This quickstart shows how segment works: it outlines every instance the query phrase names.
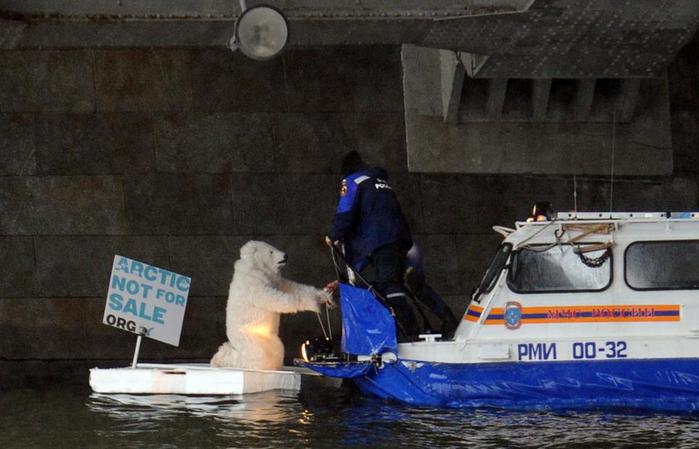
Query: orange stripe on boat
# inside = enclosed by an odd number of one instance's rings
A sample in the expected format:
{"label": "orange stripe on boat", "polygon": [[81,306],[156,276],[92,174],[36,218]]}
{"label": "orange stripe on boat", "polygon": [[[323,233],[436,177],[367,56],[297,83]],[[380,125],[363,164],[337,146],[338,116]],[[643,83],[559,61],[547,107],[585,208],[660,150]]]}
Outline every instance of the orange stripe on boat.
{"label": "orange stripe on boat", "polygon": [[[659,322],[680,321],[680,305],[631,304],[629,305],[603,305],[581,306],[538,306],[521,308],[521,323],[540,324],[582,322],[586,323],[595,322]],[[493,308],[486,319],[484,324],[504,324],[505,308]]]}
{"label": "orange stripe on boat", "polygon": [[480,318],[483,310],[483,308],[478,306],[472,305],[471,304],[468,308],[464,317],[464,319],[471,322],[475,322],[479,321]]}

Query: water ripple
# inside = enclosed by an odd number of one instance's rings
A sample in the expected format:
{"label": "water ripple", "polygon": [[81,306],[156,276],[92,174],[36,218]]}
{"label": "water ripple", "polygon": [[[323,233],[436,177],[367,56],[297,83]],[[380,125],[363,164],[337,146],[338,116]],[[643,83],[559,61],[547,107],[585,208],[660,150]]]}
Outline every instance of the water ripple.
{"label": "water ripple", "polygon": [[41,392],[15,391],[0,394],[0,410],[12,412],[0,414],[0,448],[74,447],[105,448],[119,447],[140,448],[316,448],[337,447],[408,448],[441,447],[588,449],[596,448],[695,448],[699,446],[699,418],[688,414],[577,412],[517,412],[489,409],[472,410],[413,407],[361,397],[348,389],[306,392],[270,392],[244,396],[198,397],[171,395],[116,395],[82,394],[66,388]]}

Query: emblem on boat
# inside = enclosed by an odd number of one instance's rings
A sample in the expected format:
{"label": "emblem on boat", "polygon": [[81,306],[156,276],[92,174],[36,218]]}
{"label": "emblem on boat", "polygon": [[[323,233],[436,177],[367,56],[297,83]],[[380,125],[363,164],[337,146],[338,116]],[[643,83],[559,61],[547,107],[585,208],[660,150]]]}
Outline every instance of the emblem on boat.
{"label": "emblem on boat", "polygon": [[506,303],[504,314],[504,323],[507,328],[512,330],[517,329],[521,326],[522,308],[521,304],[515,301],[511,301]]}

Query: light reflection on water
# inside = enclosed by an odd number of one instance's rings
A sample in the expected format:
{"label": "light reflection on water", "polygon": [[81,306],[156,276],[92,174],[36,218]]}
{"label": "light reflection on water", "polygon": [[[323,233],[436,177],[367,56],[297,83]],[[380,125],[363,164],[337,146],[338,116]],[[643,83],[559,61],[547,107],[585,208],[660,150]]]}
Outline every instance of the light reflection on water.
{"label": "light reflection on water", "polygon": [[193,397],[173,395],[100,395],[81,389],[63,387],[40,391],[16,390],[0,394],[0,448],[55,448],[59,447],[94,448],[122,447],[137,448],[251,448],[261,447],[310,448],[342,447],[411,448],[441,447],[540,448],[699,448],[699,419],[696,415],[587,412],[574,413],[514,412],[499,410],[461,410],[417,408],[360,397],[350,389],[337,389],[294,392],[270,392],[244,396],[212,397]]}

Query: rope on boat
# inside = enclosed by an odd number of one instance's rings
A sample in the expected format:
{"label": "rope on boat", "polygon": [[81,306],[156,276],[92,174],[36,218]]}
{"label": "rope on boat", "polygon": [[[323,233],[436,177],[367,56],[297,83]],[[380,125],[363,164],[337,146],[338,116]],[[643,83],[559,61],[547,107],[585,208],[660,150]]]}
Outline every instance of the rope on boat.
{"label": "rope on boat", "polygon": [[393,307],[388,303],[387,299],[376,290],[371,283],[370,283],[348,263],[340,249],[333,244],[330,245],[333,262],[335,266],[337,276],[339,281],[342,282],[345,277],[342,275],[342,271],[339,266],[338,259],[347,267],[348,271],[361,281],[367,289],[383,306],[387,308],[390,314],[394,319],[397,329],[406,336],[409,335],[396,317]]}
{"label": "rope on boat", "polygon": [[[611,255],[610,249],[614,243],[613,239],[603,243],[596,243],[584,244],[578,242],[584,238],[594,234],[611,235],[615,229],[612,223],[601,224],[566,223],[561,225],[560,229],[555,231],[554,234],[556,241],[547,245],[523,245],[527,242],[539,234],[550,225],[554,223],[552,220],[550,223],[517,245],[517,249],[525,248],[530,251],[539,252],[545,252],[553,248],[562,244],[567,244],[572,245],[574,251],[585,265],[594,268],[602,266]],[[597,251],[604,251],[604,253],[598,257],[589,257],[584,254]],[[563,241],[564,235],[569,234],[571,231],[581,231],[580,233]]]}
{"label": "rope on boat", "polygon": [[328,327],[328,334],[330,334],[326,337],[327,339],[329,335],[329,339],[332,340],[332,332],[330,320],[329,308],[326,304],[325,309]]}
{"label": "rope on boat", "polygon": [[[324,336],[327,340],[329,338],[322,321],[321,316],[319,312],[316,313],[316,314],[322,330]],[[330,328],[329,315],[328,317],[328,328]],[[327,312],[327,308],[326,306],[326,310]]]}

